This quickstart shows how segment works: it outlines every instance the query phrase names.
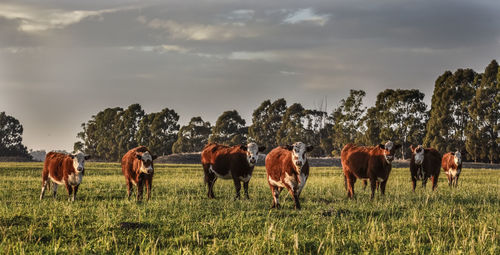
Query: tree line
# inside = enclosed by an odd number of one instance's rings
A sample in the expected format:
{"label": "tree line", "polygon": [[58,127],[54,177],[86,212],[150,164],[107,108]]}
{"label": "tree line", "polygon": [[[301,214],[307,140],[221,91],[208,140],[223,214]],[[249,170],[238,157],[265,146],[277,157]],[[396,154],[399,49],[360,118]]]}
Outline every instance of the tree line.
{"label": "tree line", "polygon": [[148,146],[151,150],[160,155],[176,153],[201,151],[206,143],[214,142],[232,145],[254,141],[270,150],[277,146],[299,141],[316,146],[311,156],[338,156],[343,146],[348,143],[356,143],[362,145],[375,145],[388,140],[403,144],[396,157],[407,159],[410,155],[409,146],[420,144],[435,148],[442,153],[449,151],[461,150],[466,153],[467,159],[473,161],[498,162],[500,151],[500,75],[498,63],[493,59],[483,73],[477,73],[471,69],[459,69],[454,72],[446,71],[436,79],[430,108],[423,102],[424,94],[416,89],[386,89],[378,94],[374,106],[364,108],[363,99],[367,96],[363,90],[351,90],[348,96],[340,101],[337,107],[330,113],[316,109],[305,109],[299,102],[288,105],[285,99],[265,100],[253,111],[252,122],[249,126],[236,110],[230,110],[222,113],[214,125],[198,116],[194,117],[185,125],[181,127],[178,122],[180,116],[172,109],[166,108],[159,112],[146,114],[139,104],[133,104],[125,109],[118,107],[105,109],[92,116],[90,120],[81,125],[82,131],[77,134],[78,141],[74,145],[74,151],[80,150],[102,160],[116,161],[131,148],[141,145]]}

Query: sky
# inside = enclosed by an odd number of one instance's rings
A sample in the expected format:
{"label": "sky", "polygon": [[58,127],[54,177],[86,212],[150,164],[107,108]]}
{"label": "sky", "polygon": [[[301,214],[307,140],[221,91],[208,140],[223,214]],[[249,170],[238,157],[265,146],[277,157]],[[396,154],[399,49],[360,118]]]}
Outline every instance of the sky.
{"label": "sky", "polygon": [[289,105],[300,102],[305,108],[318,109],[323,105],[330,113],[348,93],[350,89],[364,89],[367,93],[364,103],[368,107],[374,104],[377,94],[387,88],[418,89],[425,93],[425,101],[429,106],[436,78],[445,71],[469,67],[481,73],[492,59],[500,59],[500,0],[463,1],[459,0],[429,1],[384,0],[306,1],[275,0],[271,1],[229,1],[225,0],[203,1],[123,1],[117,0],[45,1],[1,0],[0,5],[0,110],[18,119],[24,127],[23,142],[29,149],[64,150],[71,151],[81,124],[103,109],[110,107],[125,107],[138,102],[148,114],[166,108],[174,109],[180,116],[180,125],[185,124],[196,115],[213,124],[222,112],[235,109],[251,125],[251,114],[264,100],[285,98]]}

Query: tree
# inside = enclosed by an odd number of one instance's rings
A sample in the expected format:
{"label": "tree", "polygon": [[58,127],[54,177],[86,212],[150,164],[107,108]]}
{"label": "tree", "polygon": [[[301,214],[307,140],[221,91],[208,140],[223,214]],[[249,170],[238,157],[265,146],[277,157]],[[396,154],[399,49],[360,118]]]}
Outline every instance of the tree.
{"label": "tree", "polygon": [[173,153],[192,152],[197,152],[201,151],[206,144],[211,133],[211,126],[209,122],[204,122],[201,117],[193,117],[187,125],[182,127],[179,131],[177,137],[177,141],[173,144],[172,149]]}
{"label": "tree", "polygon": [[123,155],[129,150],[138,146],[138,144],[135,138],[138,131],[138,127],[140,122],[143,118],[145,113],[140,104],[131,104],[126,110],[122,111],[118,117],[116,134],[117,138],[118,154]]}
{"label": "tree", "polygon": [[22,141],[23,127],[17,119],[13,117],[8,115],[4,112],[0,112],[0,156],[17,156],[30,158],[26,146],[22,145]]}
{"label": "tree", "polygon": [[402,144],[400,156],[404,159],[411,154],[408,150],[410,144],[421,144],[425,133],[425,126],[427,119],[426,104],[423,102],[424,94],[415,89],[406,90],[400,89],[395,90],[388,89],[378,94],[375,108],[378,109],[377,116],[379,123],[380,132],[379,137],[382,141],[390,140]]}
{"label": "tree", "polygon": [[155,155],[167,155],[172,153],[172,147],[177,138],[177,133],[180,127],[177,123],[179,119],[179,115],[173,110],[166,108],[161,111],[156,113],[151,113],[142,118],[139,124],[139,129],[137,132],[136,140],[137,144],[147,146]]}
{"label": "tree", "polygon": [[228,145],[230,146],[240,144],[245,144],[247,139],[248,129],[245,125],[245,120],[241,118],[239,114],[235,109],[230,111],[226,111],[219,116],[216,122],[216,124],[212,130],[212,134],[209,139],[209,142],[213,142]]}
{"label": "tree", "polygon": [[453,74],[448,70],[436,80],[431,106],[430,114],[430,118],[426,128],[426,135],[424,139],[424,145],[432,147],[443,153],[449,151],[453,151],[465,148],[465,131],[470,118],[468,109],[477,86],[477,75],[472,69],[459,69]]}
{"label": "tree", "polygon": [[499,136],[498,129],[500,114],[500,102],[498,101],[500,90],[498,86],[498,79],[499,67],[497,61],[493,60],[486,68],[484,73],[481,77],[480,85],[476,91],[475,95],[470,105],[469,110],[471,118],[467,126],[467,135],[466,146],[467,150],[472,156],[475,162],[479,158],[484,159],[488,159],[491,164],[499,158],[500,149],[497,141]]}
{"label": "tree", "polygon": [[363,117],[361,121],[363,124],[363,129],[362,134],[359,138],[359,143],[369,146],[373,146],[382,143],[380,136],[380,126],[381,124],[378,118],[379,113],[379,109],[375,106],[374,106],[367,109],[365,116]]}
{"label": "tree", "polygon": [[[81,125],[84,130],[77,134],[77,137],[81,139],[80,143],[76,142],[74,146],[75,149],[83,149],[84,152],[93,156],[94,158],[113,161],[118,161],[122,155],[119,154],[119,150],[117,144],[117,134],[119,117],[123,109],[119,107],[108,108],[91,117],[91,120]],[[81,143],[84,143],[83,147]]]}
{"label": "tree", "polygon": [[268,152],[277,146],[276,135],[282,123],[283,116],[286,110],[286,100],[282,98],[277,100],[272,103],[270,100],[266,100],[253,112],[252,119],[252,124],[249,128],[249,139],[256,142],[260,146],[266,146],[266,152]]}
{"label": "tree", "polygon": [[282,124],[276,135],[276,140],[279,145],[283,145],[292,144],[298,141],[303,141],[305,144],[305,138],[304,125],[302,121],[303,117],[305,117],[305,110],[301,104],[296,103],[288,107],[282,120]]}
{"label": "tree", "polygon": [[339,106],[334,111],[331,116],[333,121],[332,132],[332,145],[336,155],[340,155],[341,150],[345,144],[358,142],[361,139],[362,133],[360,129],[365,111],[366,111],[366,107],[362,107],[362,101],[366,94],[363,90],[350,90],[350,94],[346,99],[342,99]]}

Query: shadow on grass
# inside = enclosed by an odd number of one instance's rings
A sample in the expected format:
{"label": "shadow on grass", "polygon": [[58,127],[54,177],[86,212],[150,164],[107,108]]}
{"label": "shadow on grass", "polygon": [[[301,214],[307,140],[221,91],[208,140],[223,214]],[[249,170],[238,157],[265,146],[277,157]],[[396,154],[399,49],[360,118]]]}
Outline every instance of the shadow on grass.
{"label": "shadow on grass", "polygon": [[119,224],[119,228],[122,229],[126,230],[143,229],[148,229],[156,227],[149,223],[133,222],[122,222]]}
{"label": "shadow on grass", "polygon": [[25,226],[30,224],[32,219],[31,217],[19,215],[17,215],[9,218],[1,217],[0,220],[0,225],[8,227],[9,226]]}

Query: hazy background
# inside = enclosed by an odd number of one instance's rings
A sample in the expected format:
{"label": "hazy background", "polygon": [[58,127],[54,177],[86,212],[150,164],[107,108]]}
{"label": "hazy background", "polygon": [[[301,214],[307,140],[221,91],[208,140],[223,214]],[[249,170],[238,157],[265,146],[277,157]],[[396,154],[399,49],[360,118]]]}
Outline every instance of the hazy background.
{"label": "hazy background", "polygon": [[200,116],[214,124],[216,119],[223,111],[235,109],[251,124],[251,113],[262,101],[284,97],[289,104],[299,102],[307,108],[317,109],[326,98],[329,113],[348,93],[349,89],[364,89],[367,93],[366,105],[374,104],[377,93],[387,88],[417,88],[426,94],[425,103],[430,104],[435,79],[446,70],[470,67],[481,73],[492,58],[498,58],[500,51],[500,1],[287,1],[103,1],[99,0],[71,1],[2,1],[0,5],[0,110],[20,120],[24,127],[23,143],[31,149],[72,149],[80,124],[89,120],[92,115],[105,108],[140,103],[148,113],[168,107],[180,114],[180,125],[186,124],[192,116]]}

